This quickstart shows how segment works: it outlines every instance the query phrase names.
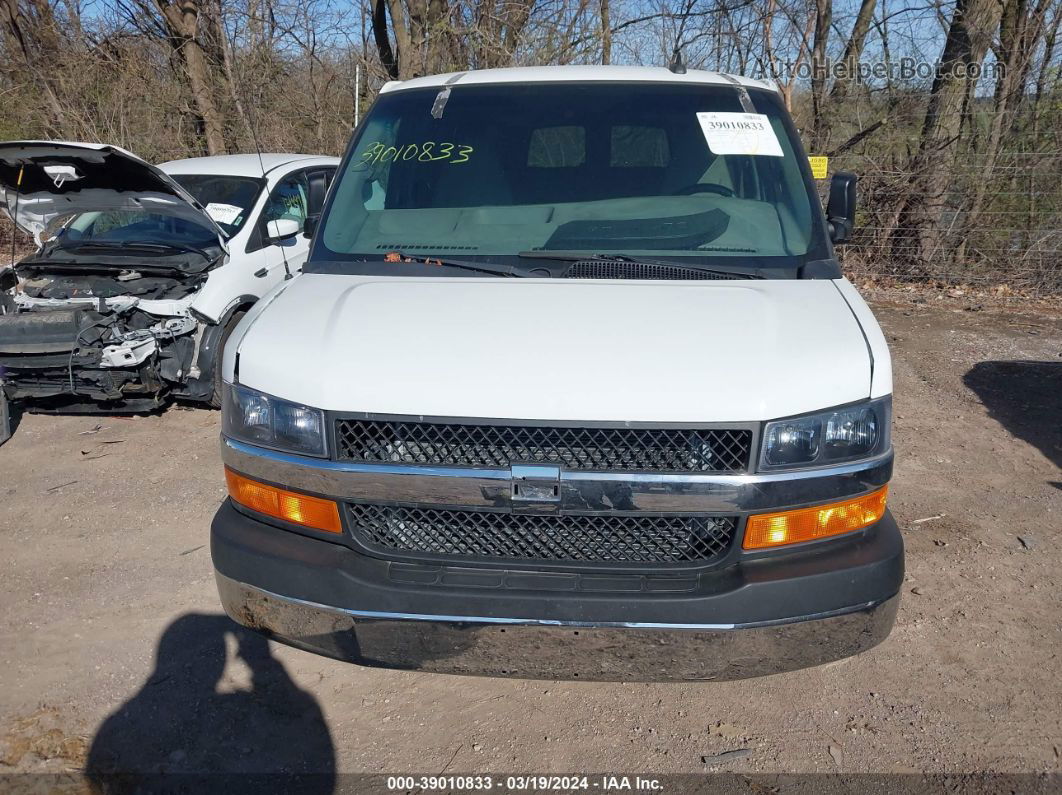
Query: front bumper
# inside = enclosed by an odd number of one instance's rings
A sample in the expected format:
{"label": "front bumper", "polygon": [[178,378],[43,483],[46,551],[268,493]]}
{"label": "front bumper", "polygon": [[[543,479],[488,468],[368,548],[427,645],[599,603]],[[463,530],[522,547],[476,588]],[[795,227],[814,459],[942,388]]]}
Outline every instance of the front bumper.
{"label": "front bumper", "polygon": [[381,667],[523,678],[666,681],[738,679],[798,669],[847,657],[872,648],[887,636],[894,621],[903,574],[903,543],[892,516],[850,537],[742,562],[692,578],[642,577],[611,578],[405,563],[369,557],[343,545],[291,532],[240,513],[227,501],[214,517],[211,547],[220,595],[226,612],[239,623],[294,646],[350,662]]}
{"label": "front bumper", "polygon": [[127,367],[103,368],[98,365],[98,357],[91,353],[79,356],[49,353],[29,356],[0,354],[0,373],[4,377],[4,392],[10,400],[27,403],[37,410],[53,407],[60,410],[82,412],[149,411],[164,405],[165,386],[158,376],[157,368],[148,363]]}

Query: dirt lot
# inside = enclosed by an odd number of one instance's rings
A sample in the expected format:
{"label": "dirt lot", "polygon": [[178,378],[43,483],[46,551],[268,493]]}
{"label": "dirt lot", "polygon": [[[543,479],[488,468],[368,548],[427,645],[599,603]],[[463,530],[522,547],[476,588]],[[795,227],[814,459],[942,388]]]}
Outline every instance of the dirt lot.
{"label": "dirt lot", "polygon": [[882,292],[874,303],[894,354],[897,467],[890,501],[907,540],[908,575],[897,625],[889,640],[869,654],[816,669],[743,682],[653,685],[492,680],[361,669],[258,640],[220,618],[208,548],[208,521],[224,495],[217,447],[218,413],[180,408],[138,419],[27,416],[0,456],[0,771],[78,771],[90,752],[165,770],[265,770],[306,767],[345,772],[706,772],[703,756],[747,748],[718,766],[729,771],[973,773],[991,771],[1059,774],[1062,737],[1062,323],[1057,314],[1003,312],[962,299],[912,301]]}

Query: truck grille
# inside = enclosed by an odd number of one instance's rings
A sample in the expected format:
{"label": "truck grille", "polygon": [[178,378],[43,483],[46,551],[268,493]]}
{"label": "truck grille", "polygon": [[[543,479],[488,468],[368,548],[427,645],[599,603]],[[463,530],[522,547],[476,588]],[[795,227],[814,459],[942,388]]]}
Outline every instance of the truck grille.
{"label": "truck grille", "polygon": [[591,563],[627,563],[670,564],[711,561],[728,550],[737,522],[736,517],[584,515],[533,515],[481,510],[434,509],[351,503],[347,505],[348,520],[355,537],[367,546],[385,551],[471,558],[495,558],[532,561],[565,561]]}
{"label": "truck grille", "polygon": [[746,429],[665,429],[554,427],[527,425],[481,425],[423,422],[341,419],[336,422],[338,457],[343,460],[483,467],[503,467],[523,463],[548,463],[574,470],[613,471],[646,471],[740,473],[747,470],[753,433]]}

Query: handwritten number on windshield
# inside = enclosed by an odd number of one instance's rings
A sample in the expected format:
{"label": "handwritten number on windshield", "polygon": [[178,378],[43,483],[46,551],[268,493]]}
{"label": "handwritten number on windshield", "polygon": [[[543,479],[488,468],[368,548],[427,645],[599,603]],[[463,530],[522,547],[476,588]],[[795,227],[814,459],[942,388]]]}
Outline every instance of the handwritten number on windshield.
{"label": "handwritten number on windshield", "polygon": [[412,143],[400,148],[388,146],[381,142],[374,142],[362,153],[360,160],[362,164],[375,164],[379,163],[416,160],[420,162],[447,161],[450,165],[468,162],[474,150],[473,146],[443,142],[435,142],[429,141],[420,144]]}

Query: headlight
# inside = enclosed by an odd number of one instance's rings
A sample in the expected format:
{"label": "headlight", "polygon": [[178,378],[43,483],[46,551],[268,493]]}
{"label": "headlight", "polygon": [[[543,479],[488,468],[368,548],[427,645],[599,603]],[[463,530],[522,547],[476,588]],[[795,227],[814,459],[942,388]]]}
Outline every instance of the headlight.
{"label": "headlight", "polygon": [[324,457],[327,453],[324,428],[324,418],[321,410],[288,402],[242,386],[226,385],[223,397],[223,431],[228,437],[251,444],[287,452]]}
{"label": "headlight", "polygon": [[764,432],[760,468],[769,470],[818,466],[870,457],[888,449],[890,444],[891,396],[858,405],[767,423]]}

